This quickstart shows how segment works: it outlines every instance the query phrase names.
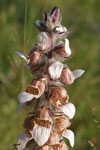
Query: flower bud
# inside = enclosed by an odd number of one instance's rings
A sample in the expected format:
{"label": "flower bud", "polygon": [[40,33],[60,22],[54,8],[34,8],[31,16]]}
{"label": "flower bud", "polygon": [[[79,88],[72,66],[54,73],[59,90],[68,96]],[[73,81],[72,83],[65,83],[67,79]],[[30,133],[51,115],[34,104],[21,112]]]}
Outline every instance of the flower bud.
{"label": "flower bud", "polygon": [[50,99],[51,100],[53,100],[51,101],[55,104],[54,105],[58,106],[63,105],[67,103],[69,98],[67,93],[66,89],[62,87],[57,87],[59,88],[55,88],[52,92]]}
{"label": "flower bud", "polygon": [[50,32],[50,28],[46,22],[47,21],[43,21],[37,20],[35,25],[38,30],[44,32]]}
{"label": "flower bud", "polygon": [[26,118],[24,122],[24,128],[25,128],[30,131],[32,131],[34,124],[34,116],[29,116],[31,117]]}
{"label": "flower bud", "polygon": [[52,23],[57,24],[61,22],[61,12],[59,8],[58,7],[54,7],[50,14],[51,19]]}
{"label": "flower bud", "polygon": [[68,67],[67,67],[63,69],[61,73],[60,80],[62,83],[67,84],[72,84],[74,80],[73,74]]}
{"label": "flower bud", "polygon": [[41,53],[34,48],[31,52],[30,50],[30,53],[27,55],[29,56],[27,64],[28,66],[32,66],[39,62],[42,55]]}
{"label": "flower bud", "polygon": [[64,43],[60,44],[55,47],[53,51],[59,55],[60,55],[60,57],[66,58],[70,56],[71,55],[71,51],[69,47],[69,40],[67,39],[65,39],[65,46]]}
{"label": "flower bud", "polygon": [[58,117],[56,120],[56,127],[58,134],[62,135],[63,131],[68,127],[69,127],[70,123],[68,118],[65,116],[60,116],[62,117]]}

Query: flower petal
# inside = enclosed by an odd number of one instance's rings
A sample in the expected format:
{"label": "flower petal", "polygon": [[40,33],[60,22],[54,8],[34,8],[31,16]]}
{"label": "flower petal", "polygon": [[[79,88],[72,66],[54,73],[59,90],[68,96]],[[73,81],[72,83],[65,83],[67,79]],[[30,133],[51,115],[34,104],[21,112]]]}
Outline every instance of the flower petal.
{"label": "flower petal", "polygon": [[16,113],[18,113],[22,107],[26,105],[26,103],[23,103],[19,104],[16,110]]}
{"label": "flower petal", "polygon": [[38,97],[34,95],[26,92],[23,92],[19,94],[18,97],[20,103],[24,103],[33,99],[34,98]]}
{"label": "flower petal", "polygon": [[16,54],[20,56],[22,58],[27,62],[27,57],[25,56],[26,55],[20,52],[16,51]]}
{"label": "flower petal", "polygon": [[71,51],[69,47],[69,40],[67,39],[65,39],[65,50],[68,56],[72,55],[71,54]]}
{"label": "flower petal", "polygon": [[73,73],[74,78],[76,79],[82,76],[85,72],[85,71],[81,69],[76,69],[78,70],[74,70]]}
{"label": "flower petal", "polygon": [[24,133],[21,133],[18,137],[18,150],[23,150],[24,149],[26,144],[31,138],[26,135],[26,133],[22,132]]}
{"label": "flower petal", "polygon": [[65,130],[62,136],[68,139],[70,143],[70,144],[73,148],[74,144],[74,135],[73,131],[69,130]]}
{"label": "flower petal", "polygon": [[44,145],[47,141],[50,135],[51,130],[51,126],[50,128],[42,127],[44,126],[39,126],[36,124],[33,129],[32,136],[38,145],[40,146]]}
{"label": "flower petal", "polygon": [[52,79],[56,79],[60,78],[63,67],[63,64],[58,61],[54,63],[49,66],[48,70],[49,74]]}
{"label": "flower petal", "polygon": [[74,144],[74,135],[73,131],[69,130],[65,130],[62,136],[68,139],[70,143],[70,144],[73,148]]}
{"label": "flower petal", "polygon": [[72,119],[74,117],[75,113],[75,106],[71,103],[67,103],[67,104],[60,106],[59,107],[65,115],[67,115],[69,119]]}

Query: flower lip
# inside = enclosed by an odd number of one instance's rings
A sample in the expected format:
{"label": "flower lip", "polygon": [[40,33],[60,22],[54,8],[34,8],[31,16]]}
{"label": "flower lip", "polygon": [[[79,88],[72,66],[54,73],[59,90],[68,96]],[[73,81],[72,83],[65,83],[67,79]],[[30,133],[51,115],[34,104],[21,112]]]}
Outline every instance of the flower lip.
{"label": "flower lip", "polygon": [[53,63],[48,67],[48,71],[50,78],[54,80],[59,78],[61,74],[63,68],[63,64],[58,61],[57,61]]}
{"label": "flower lip", "polygon": [[51,129],[51,125],[50,128],[45,128],[47,127],[40,126],[36,124],[35,124],[32,132],[32,136],[36,142],[39,146],[42,146],[47,142],[50,135]]}
{"label": "flower lip", "polygon": [[75,111],[75,106],[71,103],[67,103],[67,104],[60,106],[59,107],[65,115],[67,115],[69,119],[72,119],[74,117],[75,113],[76,109]]}
{"label": "flower lip", "polygon": [[70,144],[73,148],[74,144],[74,133],[70,130],[66,130],[65,132],[64,130],[63,137],[64,137],[68,139],[70,143]]}

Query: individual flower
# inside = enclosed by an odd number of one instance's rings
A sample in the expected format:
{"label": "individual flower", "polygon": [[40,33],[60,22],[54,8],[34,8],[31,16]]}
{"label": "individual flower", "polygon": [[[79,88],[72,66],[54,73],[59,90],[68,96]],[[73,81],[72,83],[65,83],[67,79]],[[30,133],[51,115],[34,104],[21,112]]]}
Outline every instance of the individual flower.
{"label": "individual flower", "polygon": [[68,101],[69,97],[65,88],[61,87],[57,87],[53,89],[51,95],[50,100],[52,101],[55,106],[60,106],[65,104],[69,102]]}
{"label": "individual flower", "polygon": [[61,73],[60,80],[60,81],[65,84],[71,84],[75,81],[74,80],[80,77],[84,74],[85,71],[80,69],[72,71],[67,67],[66,67],[64,68],[63,69]]}
{"label": "individual flower", "polygon": [[32,136],[38,145],[41,146],[45,144],[47,142],[50,135],[51,129],[53,122],[52,124],[52,119],[47,108],[45,107],[40,108],[42,109],[37,110],[35,117],[36,119],[34,121],[34,125],[32,133]]}
{"label": "individual flower", "polygon": [[64,116],[59,116],[61,117],[57,117],[56,122],[56,128],[59,135],[62,135],[63,131],[70,126],[70,123],[68,117]]}
{"label": "individual flower", "polygon": [[67,39],[65,39],[65,43],[61,42],[61,44],[59,44],[56,46],[55,47],[53,51],[54,52],[60,56],[60,57],[65,58],[69,57],[71,54],[71,50],[69,46],[69,40]]}
{"label": "individual flower", "polygon": [[43,94],[45,90],[47,81],[45,80],[48,80],[44,77],[42,78],[33,79],[31,83],[27,88],[27,92],[23,92],[19,94],[18,98],[20,103],[24,103],[30,101],[34,98],[39,98],[42,94],[43,96]]}

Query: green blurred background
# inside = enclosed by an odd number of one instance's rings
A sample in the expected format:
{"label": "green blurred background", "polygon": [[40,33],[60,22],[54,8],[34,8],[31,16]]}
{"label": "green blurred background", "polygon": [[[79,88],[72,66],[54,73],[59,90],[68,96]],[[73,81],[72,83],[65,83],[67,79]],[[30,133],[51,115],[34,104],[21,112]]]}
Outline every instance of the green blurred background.
{"label": "green blurred background", "polygon": [[[70,128],[75,132],[75,146],[72,150],[89,150],[100,149],[100,104],[99,100],[100,86],[100,31],[100,0],[37,0],[27,0],[27,4],[25,0],[0,0],[0,150],[7,150],[11,149],[13,144],[16,143],[18,134],[23,131],[23,121],[27,114],[28,110],[23,109],[16,115],[16,110],[18,103],[17,97],[18,93],[22,90],[22,85],[25,84],[25,88],[30,82],[34,76],[24,67],[24,77],[23,75],[23,69],[21,59],[15,54],[15,50],[19,51],[23,51],[24,39],[25,36],[24,31],[24,27],[25,5],[28,9],[27,13],[26,36],[26,40],[25,45],[26,47],[25,52],[28,53],[37,41],[37,37],[38,32],[35,28],[34,24],[36,20],[42,18],[44,10],[49,13],[54,6],[58,6],[62,9],[63,19],[62,24],[68,28],[72,32],[67,36],[70,41],[70,46],[72,50],[72,59],[65,61],[69,66],[72,70],[81,68],[86,71],[83,77],[77,80],[71,85],[67,87],[68,92],[70,97],[70,101],[75,104],[76,108],[76,114],[73,120]],[[23,78],[25,79],[23,83]]]}

